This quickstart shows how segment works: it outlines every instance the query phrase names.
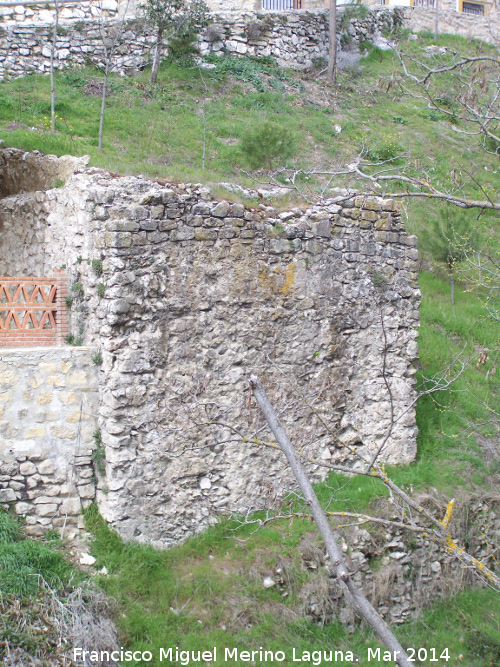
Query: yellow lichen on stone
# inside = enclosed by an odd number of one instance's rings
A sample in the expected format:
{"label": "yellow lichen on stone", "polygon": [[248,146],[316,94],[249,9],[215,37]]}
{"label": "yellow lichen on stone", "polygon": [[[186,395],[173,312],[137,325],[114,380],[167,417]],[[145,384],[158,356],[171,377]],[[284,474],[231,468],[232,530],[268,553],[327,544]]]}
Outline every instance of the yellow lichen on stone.
{"label": "yellow lichen on stone", "polygon": [[284,283],[280,291],[284,296],[288,295],[289,291],[294,287],[295,281],[295,265],[292,263],[290,263],[285,273],[285,278]]}

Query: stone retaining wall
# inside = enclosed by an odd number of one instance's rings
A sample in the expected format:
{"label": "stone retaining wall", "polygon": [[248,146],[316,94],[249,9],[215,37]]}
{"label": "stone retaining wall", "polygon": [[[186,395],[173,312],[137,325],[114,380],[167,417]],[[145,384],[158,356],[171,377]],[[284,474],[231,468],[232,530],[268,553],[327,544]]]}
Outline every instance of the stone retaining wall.
{"label": "stone retaining wall", "polygon": [[94,471],[91,456],[95,447],[92,435],[96,429],[97,405],[97,368],[91,361],[89,348],[62,348],[0,350],[0,502],[4,508],[13,506],[18,514],[26,517],[26,529],[29,535],[40,535],[48,529],[63,530],[66,537],[75,535],[80,521],[81,509],[95,497]]}
{"label": "stone retaining wall", "polygon": [[[93,0],[66,0],[60,3],[59,16],[59,23],[63,24],[68,21],[92,20],[101,17],[110,18],[116,15],[120,9],[124,9],[124,0],[101,0],[97,2]],[[43,2],[22,4],[12,4],[12,6],[0,6],[0,15],[3,25],[16,24],[37,24],[48,25],[53,24],[55,17],[55,7],[54,2],[42,3]]]}
{"label": "stone retaining wall", "polygon": [[[328,58],[328,33],[327,16],[324,11],[292,11],[286,14],[246,12],[230,12],[213,14],[213,21],[200,36],[200,49],[204,56],[211,52],[275,57],[280,65],[302,69],[311,67],[315,59]],[[23,76],[31,72],[48,73],[50,69],[50,57],[53,33],[50,25],[20,25],[0,27],[0,78]],[[60,69],[91,63],[99,67],[104,66],[100,21],[88,20],[65,24],[61,30],[56,43],[55,68]],[[131,73],[151,63],[152,52],[156,38],[154,29],[145,25],[142,20],[136,19],[127,22],[114,59],[114,71]],[[399,15],[397,10],[382,10],[371,14],[365,21],[354,20],[348,30],[348,37],[354,41],[368,39],[377,32],[393,25]],[[104,32],[107,36],[115,29],[116,23],[109,21],[104,25]],[[338,38],[340,48],[341,33]]]}

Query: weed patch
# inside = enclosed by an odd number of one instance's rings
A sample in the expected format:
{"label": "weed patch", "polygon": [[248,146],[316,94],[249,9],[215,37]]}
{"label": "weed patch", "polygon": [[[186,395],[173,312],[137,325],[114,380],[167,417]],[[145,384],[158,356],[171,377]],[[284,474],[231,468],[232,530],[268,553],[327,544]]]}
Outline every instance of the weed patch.
{"label": "weed patch", "polygon": [[35,595],[45,581],[51,588],[60,589],[67,585],[71,577],[72,569],[59,552],[55,552],[43,543],[24,539],[19,525],[16,520],[4,512],[0,510],[0,591],[6,595],[11,595],[21,598]]}

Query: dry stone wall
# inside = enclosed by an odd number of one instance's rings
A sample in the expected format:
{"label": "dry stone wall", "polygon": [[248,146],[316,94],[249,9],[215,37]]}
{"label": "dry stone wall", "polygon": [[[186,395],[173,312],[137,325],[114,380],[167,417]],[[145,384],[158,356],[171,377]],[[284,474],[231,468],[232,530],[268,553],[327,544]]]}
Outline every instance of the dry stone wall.
{"label": "dry stone wall", "polygon": [[[65,1],[59,10],[59,22],[63,24],[68,21],[91,20],[103,16],[107,18],[115,16],[123,3],[116,0],[101,0],[97,2],[90,0],[75,0],[74,2]],[[55,17],[55,7],[53,3],[18,4],[10,3],[6,6],[0,6],[0,15],[3,24],[53,24]]]}
{"label": "dry stone wall", "polygon": [[81,518],[81,509],[95,497],[95,479],[91,456],[95,448],[93,434],[97,427],[97,369],[91,361],[89,349],[58,348],[38,348],[12,350],[0,349],[0,502],[4,507],[13,506],[18,514],[26,517],[26,529],[29,535],[40,535],[49,529],[59,529],[68,537],[76,534]]}
{"label": "dry stone wall", "polygon": [[[341,546],[354,580],[389,624],[397,624],[416,619],[423,608],[453,595],[469,586],[478,584],[477,576],[428,536],[388,525],[376,527],[373,523],[339,530]],[[353,631],[356,621],[352,610],[347,604],[337,581],[331,576],[329,564],[322,547],[315,536],[305,540],[298,549],[306,568],[315,574],[305,585],[299,595],[304,602],[305,613],[312,619],[321,624],[337,619]],[[498,544],[500,537],[500,504],[495,496],[465,497],[456,505],[450,527],[451,534],[467,541],[467,552],[483,562],[495,572],[500,572],[500,566],[492,552],[492,545]],[[427,509],[442,517],[446,510],[446,502],[428,495],[419,499]],[[397,522],[401,518],[388,503],[384,502],[376,510],[377,515]],[[273,574],[278,586],[280,575]]]}
{"label": "dry stone wall", "polygon": [[[200,36],[200,48],[202,55],[227,53],[237,55],[274,56],[280,65],[301,69],[311,67],[315,59],[328,57],[328,33],[327,16],[324,11],[291,11],[286,14],[249,12],[223,12],[212,14],[213,21]],[[32,72],[49,73],[53,29],[50,23],[37,25],[20,24],[0,26],[0,79],[5,76],[18,77]],[[100,21],[95,20],[66,22],[57,39],[55,57],[55,69],[62,69],[91,63],[100,67],[104,66],[104,51],[102,42]],[[114,71],[131,73],[150,64],[156,36],[154,30],[138,19],[127,22],[114,59]],[[367,39],[398,21],[398,10],[383,10],[372,14],[364,21],[354,20],[349,28],[349,38],[355,41]],[[112,20],[104,25],[104,35],[111,34],[116,25]],[[338,37],[340,49],[340,32]]]}
{"label": "dry stone wall", "polygon": [[[60,188],[34,194],[45,206],[42,247],[23,260],[24,233],[20,208],[17,238],[12,224],[9,239],[11,255],[20,259],[9,265],[16,275],[42,261],[45,273],[65,265],[70,284],[78,284],[71,312],[71,328],[92,350],[101,352],[98,421],[106,453],[106,475],[99,478],[97,497],[102,513],[124,536],[166,547],[207,526],[222,511],[242,511],[271,502],[291,489],[292,481],[277,451],[240,441],[228,423],[250,435],[262,426],[256,408],[248,403],[248,374],[260,372],[274,402],[288,408],[282,416],[295,442],[317,460],[355,464],[347,445],[367,456],[389,437],[382,458],[392,462],[410,462],[416,453],[413,364],[416,355],[419,294],[416,284],[416,238],[405,233],[397,200],[341,195],[312,208],[283,211],[264,205],[254,209],[230,201],[214,201],[208,189],[198,185],[164,185],[134,177],[118,178],[96,169],[79,170]],[[293,397],[289,379],[294,377],[297,389],[314,397],[316,407],[332,424],[338,437],[332,438]],[[391,430],[391,408],[385,380],[391,388],[395,414],[401,417]],[[19,200],[20,194],[0,200],[0,209]],[[311,472],[318,480],[325,471],[312,465]]]}

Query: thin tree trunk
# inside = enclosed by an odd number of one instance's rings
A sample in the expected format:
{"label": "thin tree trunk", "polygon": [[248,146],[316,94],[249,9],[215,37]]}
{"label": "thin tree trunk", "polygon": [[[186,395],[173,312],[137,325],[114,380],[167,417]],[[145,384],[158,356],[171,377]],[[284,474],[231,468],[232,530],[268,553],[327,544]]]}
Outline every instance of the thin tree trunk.
{"label": "thin tree trunk", "polygon": [[99,131],[98,144],[98,152],[100,153],[102,149],[103,132],[103,128],[105,111],[106,98],[107,90],[107,85],[109,70],[109,64],[107,61],[106,65],[104,81],[102,96],[101,110],[100,117]]}
{"label": "thin tree trunk", "polygon": [[162,49],[162,44],[163,28],[158,28],[157,38],[153,63],[150,80],[150,85],[154,85],[156,84],[159,67],[161,59]]}
{"label": "thin tree trunk", "polygon": [[337,43],[336,8],[337,10],[336,0],[330,0],[329,21],[329,53],[327,75],[327,80],[333,84],[336,82],[336,67],[337,47]]}
{"label": "thin tree trunk", "polygon": [[98,152],[102,151],[103,129],[107,89],[107,85],[109,73],[113,70],[113,58],[115,49],[118,41],[122,33],[124,23],[130,0],[127,0],[119,25],[110,44],[108,45],[108,41],[105,35],[103,14],[101,10],[99,29],[105,57],[105,73],[102,97],[99,128],[98,148]]}
{"label": "thin tree trunk", "polygon": [[451,302],[453,306],[455,303],[455,289],[454,276],[452,272],[450,272],[449,275],[450,280],[451,298]]}
{"label": "thin tree trunk", "polygon": [[438,37],[439,27],[439,0],[435,0],[435,32],[434,37],[436,41]]}
{"label": "thin tree trunk", "polygon": [[55,94],[54,71],[54,61],[56,48],[58,27],[59,7],[59,0],[55,0],[55,8],[54,27],[50,63],[50,72],[51,94],[51,131],[53,135],[55,132]]}
{"label": "thin tree trunk", "polygon": [[201,66],[198,69],[204,87],[203,104],[203,139],[202,162],[202,169],[205,170],[206,147],[207,145],[207,124],[206,105],[207,91],[207,87],[202,71]]}
{"label": "thin tree trunk", "polygon": [[355,611],[373,628],[384,645],[391,651],[394,661],[401,667],[415,667],[408,658],[404,650],[388,626],[371,604],[356,587],[346,567],[342,553],[310,482],[277,415],[272,406],[258,377],[253,374],[250,378],[250,386],[269,427],[285,455],[301,489],[305,500],[309,507],[323,539],[330,558],[331,565],[348,601]]}

